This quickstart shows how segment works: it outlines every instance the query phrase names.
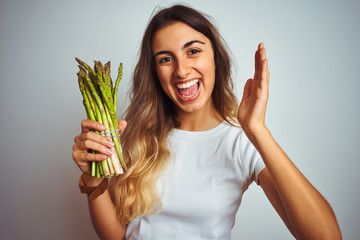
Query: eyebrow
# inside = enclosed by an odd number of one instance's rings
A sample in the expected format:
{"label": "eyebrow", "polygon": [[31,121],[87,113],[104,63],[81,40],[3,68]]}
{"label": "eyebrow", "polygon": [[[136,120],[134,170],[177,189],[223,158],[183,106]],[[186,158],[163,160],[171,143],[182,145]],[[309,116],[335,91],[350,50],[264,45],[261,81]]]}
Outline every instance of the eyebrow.
{"label": "eyebrow", "polygon": [[[195,43],[205,44],[204,42],[197,40],[193,40],[191,41],[190,41],[184,44],[182,48],[181,48],[182,50],[190,46]],[[172,54],[170,53],[172,52],[168,51],[164,50],[166,51],[160,51],[155,54],[155,58],[157,55],[164,54]]]}

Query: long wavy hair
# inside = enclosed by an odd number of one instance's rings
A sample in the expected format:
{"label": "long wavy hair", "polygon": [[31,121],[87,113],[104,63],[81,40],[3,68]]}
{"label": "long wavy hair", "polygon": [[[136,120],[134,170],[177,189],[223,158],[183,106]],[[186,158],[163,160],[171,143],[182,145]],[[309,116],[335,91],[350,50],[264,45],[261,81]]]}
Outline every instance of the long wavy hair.
{"label": "long wavy hair", "polygon": [[176,5],[160,10],[150,21],[143,37],[139,59],[133,74],[133,83],[130,94],[131,102],[125,114],[125,119],[128,125],[121,137],[124,158],[129,168],[124,174],[113,178],[111,182],[112,191],[118,217],[123,224],[127,224],[133,219],[141,216],[154,214],[160,211],[162,207],[161,198],[156,186],[157,180],[170,160],[170,153],[167,143],[168,136],[173,129],[181,125],[177,120],[174,104],[163,90],[155,72],[154,55],[152,51],[153,37],[158,30],[175,22],[183,22],[204,35],[211,41],[214,53],[216,68],[214,89],[212,95],[212,99],[215,107],[223,119],[231,123],[236,122],[237,106],[237,100],[233,92],[233,83],[231,77],[231,61],[225,43],[217,30],[203,14],[189,7],[181,5]]}

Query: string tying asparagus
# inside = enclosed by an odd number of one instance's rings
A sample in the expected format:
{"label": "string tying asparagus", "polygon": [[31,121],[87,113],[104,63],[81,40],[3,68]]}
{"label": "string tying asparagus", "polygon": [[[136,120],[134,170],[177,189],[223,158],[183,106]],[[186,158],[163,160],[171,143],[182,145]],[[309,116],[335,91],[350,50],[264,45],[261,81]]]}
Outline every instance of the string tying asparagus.
{"label": "string tying asparagus", "polygon": [[99,162],[91,162],[90,167],[90,172],[93,177],[100,177],[102,176],[109,177],[116,175],[122,174],[127,168],[123,158],[119,135],[118,123],[116,114],[117,102],[117,94],[118,86],[123,74],[121,62],[118,71],[118,75],[114,85],[114,87],[110,74],[111,65],[109,61],[104,65],[99,61],[94,61],[94,70],[89,65],[77,58],[75,58],[79,65],[78,79],[79,87],[83,97],[83,104],[85,108],[88,119],[94,120],[99,122],[105,126],[105,130],[102,132],[94,131],[100,134],[110,137],[114,143],[113,154],[103,161]]}

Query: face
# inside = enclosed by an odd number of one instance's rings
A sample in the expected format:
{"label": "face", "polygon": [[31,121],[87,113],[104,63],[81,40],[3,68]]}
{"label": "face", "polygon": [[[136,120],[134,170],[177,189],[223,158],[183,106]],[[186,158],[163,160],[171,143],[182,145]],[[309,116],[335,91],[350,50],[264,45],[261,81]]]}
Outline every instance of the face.
{"label": "face", "polygon": [[206,36],[187,25],[181,22],[175,22],[157,31],[154,36],[152,49],[155,57],[155,67],[158,78],[162,87],[165,92],[175,104],[178,114],[196,112],[201,110],[212,109],[212,99],[211,97],[215,82],[215,67],[214,52],[210,41]]}

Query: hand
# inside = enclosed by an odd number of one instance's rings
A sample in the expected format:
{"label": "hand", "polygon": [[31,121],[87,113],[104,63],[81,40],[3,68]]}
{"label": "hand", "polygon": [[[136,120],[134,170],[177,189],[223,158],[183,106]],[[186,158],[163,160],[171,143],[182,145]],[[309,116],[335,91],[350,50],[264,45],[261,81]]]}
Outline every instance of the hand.
{"label": "hand", "polygon": [[255,73],[253,79],[248,79],[245,85],[243,95],[238,111],[238,115],[237,117],[239,122],[246,133],[249,134],[253,133],[259,129],[265,128],[265,116],[268,97],[269,76],[268,63],[266,56],[264,45],[263,43],[260,43],[257,50],[255,54]]}
{"label": "hand", "polygon": [[[96,121],[90,120],[83,120],[81,123],[81,131],[80,135],[76,136],[74,140],[73,151],[72,156],[75,162],[83,173],[84,173],[83,178],[86,184],[92,182],[97,183],[102,180],[91,177],[89,173],[89,162],[94,161],[102,161],[112,154],[111,150],[114,145],[112,141],[106,137],[100,135],[90,130],[104,131],[105,126]],[[120,134],[125,130],[126,126],[126,121],[121,121],[118,123]],[[89,150],[93,150],[99,153],[89,153],[88,149]]]}

